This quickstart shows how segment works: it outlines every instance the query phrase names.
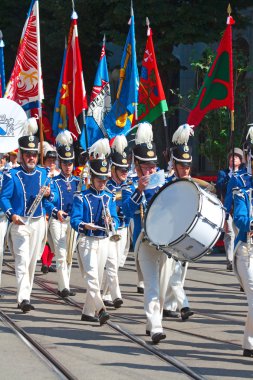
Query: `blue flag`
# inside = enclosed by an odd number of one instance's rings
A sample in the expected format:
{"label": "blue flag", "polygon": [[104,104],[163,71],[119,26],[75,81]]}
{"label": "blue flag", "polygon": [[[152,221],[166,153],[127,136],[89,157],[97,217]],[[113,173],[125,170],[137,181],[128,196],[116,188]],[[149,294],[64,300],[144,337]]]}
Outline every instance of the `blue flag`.
{"label": "blue flag", "polygon": [[105,118],[104,125],[110,139],[119,134],[126,134],[131,127],[138,100],[138,95],[139,79],[136,56],[135,32],[134,27],[134,17],[132,9],[131,12],[130,26],[121,62],[120,75],[116,98],[111,110]]}
{"label": "blue flag", "polygon": [[110,91],[109,78],[106,58],[105,49],[105,39],[104,39],[99,63],[92,91],[90,103],[86,119],[86,127],[83,128],[80,140],[80,143],[83,149],[85,150],[98,140],[101,138],[108,137],[107,133],[104,127],[104,119],[106,115],[107,115],[111,108],[111,98]]}
{"label": "blue flag", "polygon": [[57,136],[59,132],[60,132],[67,127],[65,127],[66,120],[66,116],[64,112],[61,112],[61,108],[60,104],[61,94],[62,82],[63,74],[66,58],[67,46],[65,46],[63,58],[62,68],[61,70],[60,79],[58,85],[57,92],[54,109],[53,118],[52,128],[53,132],[53,136],[55,137]]}
{"label": "blue flag", "polygon": [[4,96],[6,84],[5,83],[5,74],[4,57],[4,45],[2,32],[0,30],[0,97],[2,97]]}

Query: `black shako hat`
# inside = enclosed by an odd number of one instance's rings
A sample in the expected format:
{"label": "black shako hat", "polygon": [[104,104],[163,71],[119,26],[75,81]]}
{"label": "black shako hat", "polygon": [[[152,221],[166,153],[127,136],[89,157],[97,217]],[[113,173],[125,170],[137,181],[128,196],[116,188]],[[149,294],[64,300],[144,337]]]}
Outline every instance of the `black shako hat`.
{"label": "black shako hat", "polygon": [[127,168],[129,167],[127,159],[127,154],[126,150],[128,144],[125,135],[117,135],[114,140],[111,147],[111,152],[112,150],[111,157],[111,164],[117,168]]}
{"label": "black shako hat", "polygon": [[90,169],[91,175],[96,176],[103,180],[107,180],[110,175],[110,167],[109,156],[111,152],[111,151],[108,138],[104,138],[97,141],[89,148],[90,160],[89,159]]}
{"label": "black shako hat", "polygon": [[192,160],[192,148],[190,145],[184,144],[180,144],[182,145],[177,145],[171,149],[172,155],[172,159],[175,160],[176,163],[179,163],[184,166],[191,166]]}
{"label": "black shako hat", "polygon": [[61,161],[68,163],[73,163],[75,158],[74,151],[73,143],[73,139],[71,134],[68,130],[64,130],[57,135],[56,140],[56,146],[58,157],[59,157]]}
{"label": "black shako hat", "polygon": [[144,123],[139,123],[135,138],[135,145],[133,149],[134,159],[140,161],[138,162],[152,163],[156,164],[157,162],[156,147],[154,143],[153,142],[153,137],[152,126],[151,124],[147,122],[142,122]]}
{"label": "black shako hat", "polygon": [[38,153],[39,139],[37,136],[34,136],[38,129],[38,127],[36,119],[32,117],[27,120],[24,127],[25,129],[25,135],[19,138],[18,141],[19,147],[21,151],[21,153],[24,152],[33,152]]}

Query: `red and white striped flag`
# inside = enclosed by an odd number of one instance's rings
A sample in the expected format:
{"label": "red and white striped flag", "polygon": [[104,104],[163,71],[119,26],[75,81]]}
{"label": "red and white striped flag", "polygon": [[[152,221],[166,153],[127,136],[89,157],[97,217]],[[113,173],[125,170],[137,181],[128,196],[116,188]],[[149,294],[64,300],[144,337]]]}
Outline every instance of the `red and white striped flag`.
{"label": "red and white striped flag", "polygon": [[43,92],[42,76],[40,54],[40,39],[39,16],[39,7],[38,0],[32,0],[25,25],[24,26],[22,34],[14,67],[5,93],[5,97],[14,101],[23,107],[24,110],[29,110],[33,108],[38,108],[44,97]]}

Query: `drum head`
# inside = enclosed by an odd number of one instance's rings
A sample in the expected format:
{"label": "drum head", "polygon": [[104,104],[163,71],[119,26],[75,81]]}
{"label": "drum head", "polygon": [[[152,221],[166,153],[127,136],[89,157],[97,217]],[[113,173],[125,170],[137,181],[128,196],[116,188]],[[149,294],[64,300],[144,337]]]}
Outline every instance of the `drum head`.
{"label": "drum head", "polygon": [[167,184],[161,188],[157,194],[153,197],[146,214],[144,228],[149,240],[157,246],[167,246],[178,239],[189,229],[198,213],[199,207],[199,191],[197,185],[186,179],[182,179]]}

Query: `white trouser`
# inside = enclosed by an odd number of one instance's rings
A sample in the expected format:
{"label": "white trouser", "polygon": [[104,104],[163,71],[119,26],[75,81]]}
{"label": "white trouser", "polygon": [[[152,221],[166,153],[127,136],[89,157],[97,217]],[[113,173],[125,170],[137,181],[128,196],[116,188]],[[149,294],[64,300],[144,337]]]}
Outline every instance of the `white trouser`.
{"label": "white trouser", "polygon": [[169,278],[168,288],[167,289],[165,298],[164,309],[174,311],[178,308],[180,310],[185,307],[189,307],[188,300],[183,287],[188,265],[186,262],[183,267],[182,262],[178,261],[177,262],[171,258],[172,262],[171,270],[171,274]]}
{"label": "white trouser", "polygon": [[4,249],[5,237],[7,230],[8,225],[8,221],[6,217],[3,215],[4,216],[0,216],[0,288],[1,286],[1,281],[2,269],[3,259]]}
{"label": "white trouser", "polygon": [[229,215],[229,217],[227,221],[227,227],[228,231],[224,233],[224,244],[227,260],[231,262],[233,261],[234,242],[236,236],[238,232],[238,231],[233,221],[233,219],[231,215]]}
{"label": "white trouser", "polygon": [[100,292],[105,264],[107,259],[108,251],[108,244],[109,238],[101,238],[82,236],[78,239],[77,250],[77,254],[81,273],[86,283],[87,289],[86,300],[83,309],[83,314],[91,316],[94,316],[96,311],[99,312],[103,308],[105,308]]}
{"label": "white trouser", "polygon": [[134,250],[135,258],[135,262],[137,274],[137,286],[139,287],[143,287],[144,289],[144,282],[143,275],[139,261],[139,253],[140,245],[144,236],[144,234],[145,233],[141,232],[135,244]]}
{"label": "white trouser", "polygon": [[[15,269],[17,284],[17,295],[18,303],[20,303],[24,300],[30,301],[30,295],[32,290],[34,275],[37,261],[41,256],[43,248],[43,240],[45,239],[46,225],[45,217],[38,218],[33,218],[30,223],[29,228],[25,225],[17,225],[12,223],[10,230],[10,240],[11,238],[10,249],[13,251],[15,259]],[[25,220],[28,218],[22,218]]]}
{"label": "white trouser", "polygon": [[246,243],[242,243],[237,247],[235,262],[237,274],[239,275],[240,281],[244,289],[245,293],[247,297],[248,307],[248,313],[245,326],[243,344],[243,348],[253,350],[253,247],[248,253],[247,245]]}
{"label": "white trouser", "polygon": [[129,227],[125,227],[123,228],[118,230],[118,232],[122,237],[120,241],[121,249],[121,256],[119,262],[119,267],[123,267],[124,265],[129,252],[130,244],[130,236]]}
{"label": "white trouser", "polygon": [[121,298],[121,294],[120,289],[118,275],[118,269],[123,256],[125,252],[125,248],[127,243],[127,227],[117,230],[117,234],[121,236],[120,240],[116,242],[109,240],[108,247],[108,255],[106,264],[105,279],[103,289],[103,300],[114,300],[117,298]]}
{"label": "white trouser", "polygon": [[[49,222],[49,227],[54,246],[54,250],[56,261],[57,274],[58,280],[58,288],[61,292],[64,289],[69,289],[69,279],[70,269],[67,263],[68,238],[70,233],[71,228],[70,224],[69,219],[65,220],[62,222],[53,218],[51,218]],[[72,250],[74,249],[75,243],[75,236],[74,238]]]}
{"label": "white trouser", "polygon": [[144,284],[145,288],[144,295],[144,308],[147,319],[146,329],[151,332],[151,338],[153,334],[162,332],[162,315],[165,296],[171,264],[171,260],[162,252],[158,251],[154,246],[150,246],[148,241],[145,240],[140,243],[138,255],[140,264],[144,279]]}

